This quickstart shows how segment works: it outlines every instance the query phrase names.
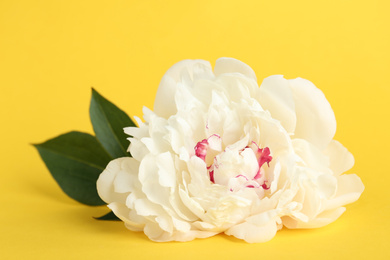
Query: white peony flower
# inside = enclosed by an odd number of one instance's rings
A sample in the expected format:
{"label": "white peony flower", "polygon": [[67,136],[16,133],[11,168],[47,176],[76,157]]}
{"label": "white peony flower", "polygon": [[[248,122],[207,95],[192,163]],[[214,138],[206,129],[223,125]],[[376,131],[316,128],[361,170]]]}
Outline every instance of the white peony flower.
{"label": "white peony flower", "polygon": [[324,226],[336,220],[346,209],[342,206],[358,199],[365,187],[355,174],[342,175],[354,165],[354,157],[339,142],[332,140],[336,130],[335,116],[323,93],[309,81],[301,78],[287,80],[279,75],[267,77],[259,88],[254,71],[246,64],[232,58],[222,58],[217,60],[214,71],[206,60],[185,60],[174,65],[164,76],[158,89],[153,111],[144,108],[144,122],[137,118],[139,127],[125,128],[125,132],[132,136],[129,150],[133,156],[112,160],[97,181],[99,195],[130,230],[143,231],[153,241],[187,241],[197,238],[204,238],[223,232],[249,242],[264,242],[270,240],[283,225],[289,228],[315,228]]}

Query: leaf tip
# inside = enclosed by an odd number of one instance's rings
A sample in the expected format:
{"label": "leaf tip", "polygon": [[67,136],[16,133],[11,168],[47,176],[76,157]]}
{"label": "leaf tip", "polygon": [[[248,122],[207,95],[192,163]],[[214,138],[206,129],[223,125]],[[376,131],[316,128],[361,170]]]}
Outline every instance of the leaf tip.
{"label": "leaf tip", "polygon": [[102,96],[100,94],[95,88],[91,87],[92,96]]}
{"label": "leaf tip", "polygon": [[41,143],[29,143],[29,145],[30,145],[37,149],[41,146]]}

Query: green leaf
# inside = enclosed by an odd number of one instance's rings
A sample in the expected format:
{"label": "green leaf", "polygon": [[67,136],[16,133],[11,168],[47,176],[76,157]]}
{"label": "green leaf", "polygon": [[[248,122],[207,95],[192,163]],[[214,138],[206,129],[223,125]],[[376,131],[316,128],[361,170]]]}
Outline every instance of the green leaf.
{"label": "green leaf", "polygon": [[64,134],[40,144],[34,144],[40,155],[53,177],[65,193],[72,198],[84,204],[91,205],[102,205],[107,204],[101,200],[97,192],[96,182],[100,174],[112,158],[104,149],[94,136],[84,133],[74,131]]}
{"label": "green leaf", "polygon": [[102,145],[113,158],[117,158],[126,156],[130,156],[127,150],[129,143],[127,139],[129,136],[124,133],[123,128],[135,125],[128,115],[116,106],[102,96],[92,88],[92,95],[90,107],[90,116],[94,131],[98,140],[99,140]]}
{"label": "green leaf", "polygon": [[100,217],[99,217],[94,218],[98,220],[111,221],[120,221],[120,220],[111,210],[110,212]]}

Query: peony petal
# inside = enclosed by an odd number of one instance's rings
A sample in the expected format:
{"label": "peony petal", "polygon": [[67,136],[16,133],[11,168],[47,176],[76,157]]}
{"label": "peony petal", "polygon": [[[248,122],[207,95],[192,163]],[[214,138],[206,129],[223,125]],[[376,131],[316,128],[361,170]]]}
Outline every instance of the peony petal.
{"label": "peony petal", "polygon": [[157,216],[162,214],[164,215],[166,214],[163,210],[160,205],[158,205],[152,202],[146,198],[141,198],[143,199],[137,199],[134,203],[134,209],[137,213],[138,215],[147,217],[150,216]]}
{"label": "peony petal", "polygon": [[113,211],[116,216],[124,222],[126,226],[130,226],[132,229],[133,230],[140,231],[143,229],[144,225],[144,223],[140,223],[134,222],[129,219],[130,210],[123,204],[115,202],[108,204],[108,207]]}
{"label": "peony petal", "polygon": [[184,60],[177,63],[170,68],[165,74],[162,79],[158,88],[154,104],[154,110],[157,115],[167,118],[177,112],[175,101],[175,94],[178,87],[177,83],[181,81],[181,77],[182,73],[187,72],[192,76],[194,70],[202,70],[206,72],[211,70],[211,66],[208,61],[200,60]]}
{"label": "peony petal", "polygon": [[205,100],[198,100],[194,95],[192,90],[189,86],[179,83],[178,84],[178,89],[175,94],[174,102],[176,105],[176,109],[179,111],[184,112],[189,111],[195,109],[202,109],[204,103],[202,102]]}
{"label": "peony petal", "polygon": [[287,152],[288,153],[292,152],[292,148],[291,141],[290,137],[283,127],[281,126],[279,121],[271,118],[268,112],[263,112],[257,114],[259,122],[260,122],[259,126],[260,130],[260,140],[258,140],[257,144],[262,147],[269,147],[271,154],[272,158],[277,158],[278,156]]}
{"label": "peony petal", "polygon": [[156,161],[156,157],[150,154],[144,158],[140,164],[139,171],[139,180],[142,185],[142,190],[145,194],[148,199],[152,202],[162,206],[164,210],[168,210],[170,214],[174,212],[170,205],[169,201],[170,193],[170,189],[166,187],[161,186],[160,181],[159,174],[159,170]]}
{"label": "peony petal", "polygon": [[147,125],[141,122],[142,124],[138,127],[125,127],[124,130],[125,133],[135,138],[140,139],[144,137],[148,137],[149,135],[149,130]]}
{"label": "peony petal", "polygon": [[173,224],[175,228],[175,230],[180,231],[178,232],[183,232],[185,233],[190,231],[191,227],[191,226],[188,222],[180,220],[174,217],[172,217]]}
{"label": "peony petal", "polygon": [[129,152],[131,153],[132,157],[138,161],[142,161],[143,158],[150,152],[146,145],[141,141],[139,139],[133,138],[128,139],[130,140]]}
{"label": "peony petal", "polygon": [[246,222],[236,225],[228,229],[225,234],[234,236],[240,239],[242,239],[249,243],[255,243],[266,242],[272,239],[275,235],[277,231],[277,226],[275,220],[270,220],[265,224],[260,226],[252,223]]}
{"label": "peony petal", "polygon": [[364,186],[361,180],[357,175],[353,174],[344,175],[338,176],[337,181],[338,179],[338,184],[337,191],[333,199],[326,201],[324,207],[325,210],[332,209],[351,203],[355,201],[359,198],[365,187]]}
{"label": "peony petal", "polygon": [[168,215],[166,211],[165,212],[161,206],[151,202],[151,201],[145,198],[146,199],[139,199],[134,202],[135,210],[136,211],[138,215],[148,217],[146,218],[150,220],[154,219],[159,225],[162,230],[172,233],[173,229],[173,225],[172,216]]}
{"label": "peony petal", "polygon": [[197,229],[209,231],[217,230],[217,227],[216,226],[212,224],[207,222],[197,221],[193,223],[193,226],[197,228]]}
{"label": "peony petal", "polygon": [[214,91],[223,92],[228,98],[229,102],[241,102],[244,100],[248,100],[255,96],[259,88],[256,81],[251,78],[248,78],[247,76],[235,73],[236,74],[222,74],[217,77],[215,83],[218,84],[218,87],[214,88]]}
{"label": "peony petal", "polygon": [[328,156],[330,160],[330,168],[336,176],[337,176],[352,168],[354,164],[354,158],[353,156],[342,144],[335,140],[332,140],[326,149],[325,148],[324,154]]}
{"label": "peony petal", "polygon": [[150,239],[153,241],[160,242],[172,241],[171,237],[169,234],[167,238],[163,239],[159,239],[159,237],[163,236],[165,232],[163,231],[157,223],[152,222],[148,222],[145,226],[144,231],[145,235]]}
{"label": "peony petal", "polygon": [[182,189],[180,189],[179,192],[180,197],[185,206],[195,215],[199,218],[204,218],[205,211],[200,204],[191,198],[187,192]]}
{"label": "peony petal", "polygon": [[294,99],[288,81],[284,79],[282,75],[273,75],[275,76],[270,76],[264,79],[261,85],[259,90],[258,99],[262,107],[270,112],[272,117],[280,121],[282,125],[288,133],[294,133],[295,128],[296,124],[296,119]]}
{"label": "peony petal", "polygon": [[168,216],[170,215],[162,214],[158,214],[155,220],[159,225],[161,229],[169,233],[171,233],[173,232],[173,228],[172,217]]}
{"label": "peony petal", "polygon": [[344,206],[333,210],[323,212],[320,214],[315,218],[307,222],[298,221],[293,218],[289,217],[284,217],[283,219],[283,223],[286,227],[290,229],[309,228],[317,228],[322,227],[331,223],[341,216],[345,210]]}
{"label": "peony petal", "polygon": [[125,205],[127,194],[115,192],[115,188],[114,183],[115,179],[118,175],[122,169],[122,165],[123,161],[131,161],[135,159],[128,157],[124,157],[120,158],[114,160],[109,163],[104,171],[100,175],[97,181],[97,190],[100,197],[107,203],[115,202],[119,202]]}
{"label": "peony petal", "polygon": [[113,183],[115,192],[120,193],[126,193],[131,192],[140,188],[140,184],[137,178],[138,170],[139,166],[139,162],[135,160],[122,160],[121,165],[121,169],[117,174],[117,175]]}
{"label": "peony petal", "polygon": [[316,146],[321,150],[325,149],[333,138],[336,130],[336,122],[334,113],[329,103],[325,97],[322,91],[309,81],[301,78],[290,80],[288,80],[294,97],[296,114],[297,119],[295,133],[294,137],[305,139]]}
{"label": "peony petal", "polygon": [[180,218],[186,221],[192,222],[198,219],[198,217],[193,213],[192,208],[190,209],[181,198],[180,193],[179,195],[180,190],[173,192],[172,191],[171,197],[170,195],[169,201],[172,207]]}
{"label": "peony petal", "polygon": [[158,169],[159,181],[162,187],[170,187],[172,188],[175,187],[177,182],[176,179],[176,172],[174,164],[171,153],[167,152],[160,154],[156,157],[156,161]]}
{"label": "peony petal", "polygon": [[178,241],[183,242],[190,241],[196,238],[205,238],[216,235],[218,233],[216,232],[203,231],[191,230],[186,232],[174,231],[173,233],[163,232],[159,232],[158,228],[159,227],[152,224],[146,226],[144,231],[147,236],[152,240],[158,242]]}
{"label": "peony petal", "polygon": [[257,81],[256,75],[252,68],[243,62],[233,58],[219,58],[216,62],[214,70],[214,74],[217,76],[224,73],[239,73],[251,78],[256,81]]}
{"label": "peony petal", "polygon": [[304,199],[301,201],[297,201],[303,204],[302,205],[301,213],[305,214],[309,219],[312,219],[316,217],[321,211],[322,201],[319,193],[314,185],[309,181],[311,180],[304,180],[299,184],[300,186],[300,190],[299,190],[297,195],[298,197]]}
{"label": "peony petal", "polygon": [[321,174],[317,179],[318,190],[322,197],[328,199],[334,196],[337,190],[337,178],[332,175],[328,174]]}
{"label": "peony petal", "polygon": [[329,158],[325,155],[315,146],[306,140],[297,138],[292,140],[293,147],[296,154],[302,159],[304,166],[314,169],[323,173],[330,173],[331,175],[331,172],[328,167],[329,167]]}

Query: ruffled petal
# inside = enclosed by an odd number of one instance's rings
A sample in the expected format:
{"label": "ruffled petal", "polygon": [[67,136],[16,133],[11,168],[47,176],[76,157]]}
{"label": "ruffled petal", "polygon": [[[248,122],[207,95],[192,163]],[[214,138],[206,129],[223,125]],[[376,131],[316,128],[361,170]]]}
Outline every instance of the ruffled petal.
{"label": "ruffled petal", "polygon": [[295,152],[302,160],[303,165],[319,171],[325,173],[331,173],[329,170],[329,158],[325,155],[315,146],[306,140],[302,139],[293,139],[292,142],[294,149]]}
{"label": "ruffled petal", "polygon": [[144,225],[144,223],[140,222],[135,222],[130,220],[129,218],[130,212],[131,212],[129,208],[126,207],[126,205],[120,203],[114,202],[109,204],[108,205],[108,206],[118,218],[122,220],[129,229],[136,231],[140,231],[143,229]]}
{"label": "ruffled petal", "polygon": [[279,120],[288,133],[294,133],[296,122],[295,106],[293,96],[288,81],[284,79],[282,75],[273,75],[275,76],[270,76],[264,79],[260,87],[258,95],[258,99],[262,107],[270,112],[273,118]]}
{"label": "ruffled petal", "polygon": [[353,156],[342,144],[335,140],[332,140],[326,149],[325,148],[324,154],[328,156],[330,160],[330,168],[336,176],[337,176],[352,168],[354,164],[354,158]]}
{"label": "ruffled petal", "polygon": [[[116,192],[115,187],[115,180],[120,173],[123,169],[123,163],[136,164],[139,163],[132,158],[128,157],[119,158],[114,160],[109,163],[104,171],[100,175],[97,181],[97,190],[100,197],[107,203],[115,202],[119,202],[125,204],[127,195],[126,193],[120,193]],[[125,187],[121,186],[119,190],[126,189],[130,189],[130,187]]]}
{"label": "ruffled petal", "polygon": [[266,242],[272,239],[275,235],[277,231],[277,226],[276,221],[272,219],[262,225],[258,225],[254,223],[246,222],[236,225],[228,229],[225,234],[234,236],[237,238],[242,239],[249,243],[257,243]]}
{"label": "ruffled petal", "polygon": [[345,207],[341,207],[334,210],[327,211],[323,212],[320,214],[315,218],[307,222],[300,221],[295,219],[291,217],[285,217],[282,219],[285,226],[290,229],[312,228],[317,228],[322,227],[329,224],[333,222],[337,219],[345,212]]}
{"label": "ruffled petal", "polygon": [[233,58],[227,58],[223,57],[225,58],[219,58],[216,62],[214,70],[214,74],[217,76],[224,73],[239,73],[244,75],[248,77],[248,78],[252,78],[253,80],[257,81],[256,75],[252,68],[243,62]]}
{"label": "ruffled petal", "polygon": [[336,122],[334,113],[329,103],[325,97],[322,91],[309,81],[301,78],[290,80],[288,80],[293,94],[297,119],[295,133],[294,137],[305,139],[315,145],[321,150],[325,149],[333,138],[336,130]]}
{"label": "ruffled petal", "polygon": [[183,73],[187,73],[191,77],[200,70],[203,71],[210,72],[212,71],[210,63],[208,61],[200,60],[184,60],[177,63],[170,68],[165,74],[162,79],[158,88],[154,104],[154,112],[158,115],[162,117],[167,118],[177,112],[175,101],[175,96],[178,86],[178,82],[180,82]]}
{"label": "ruffled petal", "polygon": [[357,200],[360,196],[364,190],[364,186],[361,180],[357,175],[353,174],[344,175],[338,176],[337,181],[338,179],[338,184],[337,191],[333,198],[333,199],[326,201],[324,207],[325,210],[332,209],[351,203]]}

